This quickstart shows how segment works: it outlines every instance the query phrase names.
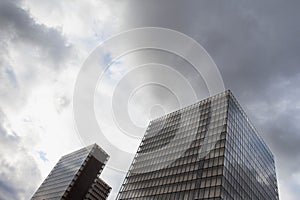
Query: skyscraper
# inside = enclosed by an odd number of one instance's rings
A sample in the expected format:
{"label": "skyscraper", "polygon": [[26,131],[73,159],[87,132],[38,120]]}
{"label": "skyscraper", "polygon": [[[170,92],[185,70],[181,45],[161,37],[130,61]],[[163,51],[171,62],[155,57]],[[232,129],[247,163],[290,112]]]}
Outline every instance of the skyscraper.
{"label": "skyscraper", "polygon": [[77,200],[88,199],[92,200],[96,199],[105,200],[109,193],[111,188],[100,179],[98,178],[105,164],[109,157],[107,153],[102,150],[98,145],[94,144],[71,153],[62,157],[55,166],[48,176],[41,185],[33,196],[31,200],[62,200]]}
{"label": "skyscraper", "polygon": [[118,195],[117,199],[160,199],[165,200],[188,199],[232,199],[236,200],[243,199],[272,200],[278,199],[277,182],[276,178],[274,158],[270,150],[250,122],[247,116],[230,91],[225,92],[201,101],[195,104],[151,121],[144,136]]}

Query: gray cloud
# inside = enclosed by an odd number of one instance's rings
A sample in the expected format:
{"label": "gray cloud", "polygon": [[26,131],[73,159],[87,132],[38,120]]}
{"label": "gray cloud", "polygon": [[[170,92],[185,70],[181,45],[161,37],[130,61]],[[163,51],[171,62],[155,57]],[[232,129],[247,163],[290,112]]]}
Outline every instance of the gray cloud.
{"label": "gray cloud", "polygon": [[[299,68],[300,58],[300,29],[298,23],[300,16],[300,2],[295,0],[279,1],[280,0],[252,1],[218,1],[214,0],[192,1],[166,0],[164,1],[128,1],[127,7],[123,9],[121,14],[122,22],[121,30],[132,28],[150,26],[159,26],[176,30],[187,34],[202,44],[215,61],[223,76],[226,87],[232,90],[274,153],[276,159],[280,186],[284,187],[284,192],[279,188],[281,199],[297,200],[299,195],[299,186],[293,175],[300,172],[299,144],[300,140],[299,127],[300,106],[299,99],[300,72]],[[29,12],[19,7],[20,1],[5,1],[0,1],[0,66],[0,77],[1,81],[0,92],[1,97],[6,98],[13,102],[17,95],[7,98],[13,93],[22,93],[23,83],[16,72],[16,68],[10,60],[10,49],[27,47],[20,52],[29,53],[36,50],[37,58],[33,57],[39,68],[45,64],[55,70],[60,69],[70,50],[66,40],[59,31],[37,23],[31,18]],[[6,171],[0,173],[0,195],[9,195],[4,191],[15,191],[21,196],[7,197],[19,199],[26,189],[15,186],[20,184],[7,182],[9,175],[14,173],[17,169],[12,168],[5,161],[1,164]],[[0,142],[11,144],[4,148],[9,149],[13,146],[19,146],[21,139],[17,136],[9,136],[0,125],[1,138]],[[122,175],[109,172],[110,176],[116,176],[115,180],[111,180],[112,186],[119,187]],[[69,100],[62,98],[55,103],[59,108],[69,104]],[[187,69],[187,75],[191,79],[200,79],[189,74]],[[199,91],[204,91],[203,85],[199,85]],[[153,94],[153,98],[159,99],[160,95]],[[22,99],[25,95],[20,95],[17,99]],[[23,173],[29,169],[22,168]],[[33,66],[23,66],[29,69]],[[181,69],[183,74],[186,69]]]}
{"label": "gray cloud", "polygon": [[274,153],[276,159],[280,186],[284,186],[285,190],[289,190],[289,195],[280,192],[282,199],[298,199],[299,186],[291,177],[300,170],[299,164],[300,138],[298,120],[299,112],[299,98],[300,72],[299,68],[300,58],[300,29],[297,24],[300,17],[299,9],[300,5],[299,1],[212,1],[208,1],[191,1],[187,2],[179,1],[142,1],[132,1],[128,7],[124,28],[131,28],[149,26],[160,26],[180,31],[194,38],[205,47],[216,63],[222,74],[226,87],[232,90]]}
{"label": "gray cloud", "polygon": [[11,43],[25,43],[32,45],[32,47],[29,46],[27,50],[33,53],[37,51],[43,59],[51,60],[54,68],[60,67],[60,63],[66,58],[70,51],[70,47],[66,44],[66,40],[57,29],[49,28],[44,25],[35,23],[35,21],[26,10],[22,9],[19,5],[12,1],[7,1],[5,0],[0,2],[0,20],[1,32],[2,38],[4,35],[4,40],[10,40]]}
{"label": "gray cloud", "polygon": [[29,91],[36,86],[35,81],[39,80],[40,83],[44,78],[44,76],[51,77],[51,72],[54,73],[61,69],[67,58],[70,58],[72,47],[68,43],[65,37],[57,29],[49,28],[42,24],[38,24],[31,16],[29,12],[25,10],[21,7],[22,1],[10,1],[4,0],[0,2],[0,61],[0,77],[2,82],[0,89],[1,103],[3,103],[10,107],[20,108],[25,103]]}
{"label": "gray cloud", "polygon": [[10,111],[17,112],[27,103],[27,99],[34,87],[40,85],[35,83],[39,82],[41,84],[43,79],[51,77],[61,69],[64,63],[71,53],[71,46],[67,44],[66,38],[57,30],[38,23],[32,18],[29,12],[21,7],[22,1],[17,1],[1,0],[0,4],[0,78],[1,82],[0,87],[0,199],[10,200],[23,199],[29,199],[42,179],[40,171],[34,157],[35,152],[27,147],[33,148],[35,142],[32,137],[24,133],[14,132],[14,127],[10,127],[10,120],[5,113]]}

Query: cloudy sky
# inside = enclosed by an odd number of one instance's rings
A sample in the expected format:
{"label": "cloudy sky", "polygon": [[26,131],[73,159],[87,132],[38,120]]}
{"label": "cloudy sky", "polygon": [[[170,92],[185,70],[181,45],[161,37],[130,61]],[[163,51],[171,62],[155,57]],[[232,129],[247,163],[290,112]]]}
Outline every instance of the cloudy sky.
{"label": "cloudy sky", "polygon": [[[0,0],[0,181],[0,199],[29,199],[61,156],[88,144],[82,138],[73,115],[73,93],[78,74],[84,62],[90,54],[100,43],[116,34],[130,29],[144,27],[163,27],[181,32],[196,40],[204,47],[217,65],[227,89],[231,89],[271,149],[275,156],[279,186],[280,198],[284,200],[297,200],[300,195],[300,127],[299,123],[300,117],[300,36],[300,2],[296,0],[272,0],[226,1],[208,0],[183,2],[171,0],[157,1],[101,1],[95,0],[83,1],[75,0],[71,1],[9,0]],[[107,72],[95,95],[95,112],[104,132],[110,133],[123,126],[130,129],[131,125],[106,122],[106,114],[114,113],[118,122],[134,123],[138,129],[134,129],[137,139],[132,143],[130,151],[134,152],[150,117],[174,110],[180,107],[173,94],[154,87],[135,91],[135,98],[128,99],[127,88],[133,88],[135,77],[140,76],[144,79],[157,81],[160,76],[171,80],[169,73],[162,70],[155,70],[157,66],[144,66],[142,75],[137,71],[126,76],[125,72],[133,59],[138,64],[156,61],[167,63],[188,79],[198,94],[196,99],[208,97],[208,93],[203,80],[195,75],[186,63],[176,67],[176,63],[185,62],[165,52],[147,50],[133,53],[114,64]],[[122,169],[115,169],[113,163],[108,163],[111,167],[104,170],[102,178],[114,188],[110,198],[114,198],[122,182],[131,157],[129,150],[121,149],[128,153]],[[129,115],[123,115],[124,109],[117,106],[114,111],[105,110],[106,106],[116,102],[129,101],[125,106]],[[106,147],[113,161],[124,159],[115,148]],[[197,101],[192,98],[182,100],[184,105]],[[176,85],[174,80],[175,87],[182,91],[181,84]],[[117,84],[119,93],[112,90]],[[105,62],[111,54],[102,58]],[[189,96],[183,92],[177,96]],[[135,43],[130,39],[127,43]]]}

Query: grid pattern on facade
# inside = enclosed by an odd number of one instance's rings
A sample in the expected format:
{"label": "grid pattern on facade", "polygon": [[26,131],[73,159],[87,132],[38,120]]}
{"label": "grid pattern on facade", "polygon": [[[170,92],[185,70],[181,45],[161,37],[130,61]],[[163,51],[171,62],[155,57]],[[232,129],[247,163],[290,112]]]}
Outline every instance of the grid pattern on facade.
{"label": "grid pattern on facade", "polygon": [[227,106],[227,100],[224,93],[210,98],[193,105],[167,115],[151,122],[148,128],[128,173],[119,194],[118,199],[197,199],[201,197],[200,188],[209,192],[207,196],[211,198],[220,197],[221,191],[222,168],[224,160]]}
{"label": "grid pattern on facade", "polygon": [[97,178],[92,185],[89,190],[85,198],[87,200],[106,200],[111,190],[111,187],[105,183],[102,179],[98,178]]}
{"label": "grid pattern on facade", "polygon": [[118,195],[117,199],[161,199],[165,200],[182,199],[208,199],[212,200],[223,199],[229,200],[234,199],[278,199],[278,195],[274,159],[272,153],[254,128],[230,91],[227,91],[188,107],[151,121]]}
{"label": "grid pattern on facade", "polygon": [[271,152],[260,136],[252,125],[241,107],[231,93],[229,93],[228,124],[226,139],[226,146],[224,168],[224,174],[223,185],[224,189],[222,195],[223,199],[253,199],[261,200],[278,199],[277,184],[276,179],[274,158]]}
{"label": "grid pattern on facade", "polygon": [[[108,156],[98,145],[94,144],[64,156],[61,158],[41,185],[33,196],[31,200],[38,200],[45,199],[49,200],[60,199],[68,199],[73,190],[76,191],[73,188],[83,188],[81,185],[80,180],[94,180],[101,171],[105,163],[108,158]],[[93,168],[93,174],[89,175],[89,170]],[[83,191],[77,191],[77,195],[78,193]],[[98,160],[100,158],[101,162]],[[90,177],[95,176],[96,177]]]}

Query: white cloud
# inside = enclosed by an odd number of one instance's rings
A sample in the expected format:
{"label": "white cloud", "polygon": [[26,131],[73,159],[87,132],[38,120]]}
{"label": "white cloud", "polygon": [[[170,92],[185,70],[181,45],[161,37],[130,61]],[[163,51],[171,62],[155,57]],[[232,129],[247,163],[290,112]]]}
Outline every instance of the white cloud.
{"label": "white cloud", "polygon": [[[106,3],[101,3],[97,1],[83,2],[65,2],[59,1],[46,4],[39,1],[5,1],[0,3],[1,15],[0,13],[1,36],[0,77],[1,81],[0,92],[0,106],[5,114],[1,122],[0,179],[0,196],[6,199],[28,199],[36,189],[62,155],[81,147],[81,143],[77,135],[73,118],[72,103],[72,98],[75,80],[81,65],[88,54],[96,45],[111,34],[117,26],[119,19],[112,12]],[[30,179],[30,184],[25,183]],[[28,173],[28,177],[23,174]]]}
{"label": "white cloud", "polygon": [[[28,199],[35,189],[37,182],[41,179],[41,175],[34,158],[34,153],[32,150],[32,146],[35,146],[35,140],[26,141],[26,137],[20,137],[16,131],[12,128],[4,113],[0,109],[0,147],[1,145],[0,154],[0,190],[1,198],[8,200],[21,199]],[[32,180],[29,183],[28,180]]]}
{"label": "white cloud", "polygon": [[[278,97],[290,99],[290,94],[298,90],[291,85],[284,85],[284,88],[277,88],[269,102],[255,101],[249,88],[256,92],[270,90],[262,86],[266,79],[276,86],[277,79],[271,79],[279,74],[286,74],[293,69],[289,70],[288,66],[299,66],[294,64],[295,58],[285,57],[283,52],[290,52],[288,56],[294,55],[298,50],[288,51],[278,46],[295,47],[297,43],[293,37],[287,37],[293,42],[282,39],[286,30],[294,30],[295,23],[290,28],[287,23],[282,23],[286,18],[280,15],[286,12],[279,12],[279,18],[268,25],[269,17],[277,17],[254,6],[261,4],[242,5],[234,3],[233,7],[228,1],[224,7],[215,7],[209,4],[199,5],[164,2],[160,3],[147,2],[139,3],[133,2],[127,7],[128,1],[99,1],[95,0],[85,1],[76,0],[72,1],[4,0],[0,2],[0,106],[4,114],[0,126],[1,130],[0,151],[0,195],[6,198],[27,199],[52,168],[60,156],[78,148],[82,146],[76,132],[72,114],[72,94],[76,77],[81,65],[89,54],[100,42],[124,28],[142,26],[162,26],[187,31],[187,34],[200,38],[223,66],[222,71],[227,79],[227,85],[250,95],[246,96],[254,104],[248,103],[249,110],[259,116],[257,121],[267,122],[271,120],[270,124],[278,124],[282,129],[269,131],[286,131],[293,125],[277,123],[285,121],[280,116],[295,109],[289,109],[295,104],[299,108],[297,93],[292,101],[273,101]],[[296,155],[288,140],[280,139],[275,149],[283,153],[280,169],[280,196],[290,200],[294,200],[299,186],[299,175],[284,177],[288,172],[287,165],[292,166],[288,155]],[[106,168],[101,176],[115,189],[109,199],[114,198],[125,174]],[[114,67],[109,70],[111,80],[115,81],[124,76],[123,68]],[[100,89],[103,95],[111,95],[112,83],[109,83]],[[29,178],[21,175],[33,171],[30,185],[25,183]],[[11,197],[2,188],[13,191],[19,196]],[[157,94],[150,94],[147,98],[161,100]],[[45,152],[47,161],[39,157],[41,152]],[[288,116],[284,117],[292,123],[297,121]],[[235,27],[242,31],[237,37]],[[298,144],[296,138],[289,135],[295,142],[294,147]],[[139,100],[139,106],[143,107],[143,100]],[[269,37],[268,32],[274,38],[268,42]],[[290,80],[292,85],[299,82]],[[144,122],[146,117],[137,119]],[[115,130],[107,128],[107,132]],[[207,24],[207,19],[212,21]],[[260,19],[264,22],[263,27]],[[288,90],[289,94],[283,92]],[[294,129],[288,131],[293,133]]]}

